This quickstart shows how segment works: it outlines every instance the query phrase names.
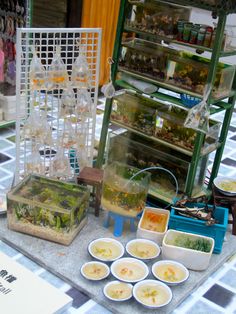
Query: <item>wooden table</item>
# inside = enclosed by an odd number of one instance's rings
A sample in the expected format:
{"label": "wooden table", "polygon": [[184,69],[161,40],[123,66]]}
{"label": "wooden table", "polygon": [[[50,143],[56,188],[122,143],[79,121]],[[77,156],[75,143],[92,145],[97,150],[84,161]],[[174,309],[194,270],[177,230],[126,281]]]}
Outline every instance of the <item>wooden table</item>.
{"label": "wooden table", "polygon": [[77,180],[78,184],[83,184],[92,186],[94,189],[95,193],[91,193],[95,198],[94,204],[95,212],[95,216],[99,216],[99,212],[101,200],[101,193],[103,177],[103,170],[101,169],[89,167],[84,167],[77,177]]}

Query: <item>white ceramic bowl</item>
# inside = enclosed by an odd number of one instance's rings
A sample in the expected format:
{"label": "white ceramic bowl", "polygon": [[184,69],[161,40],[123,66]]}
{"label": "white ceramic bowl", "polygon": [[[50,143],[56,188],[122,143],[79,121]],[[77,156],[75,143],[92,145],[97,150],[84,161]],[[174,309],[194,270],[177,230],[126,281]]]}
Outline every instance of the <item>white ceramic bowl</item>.
{"label": "white ceramic bowl", "polygon": [[[156,309],[164,306],[168,304],[169,304],[172,299],[172,294],[171,290],[165,283],[155,280],[144,280],[135,284],[133,290],[133,295],[136,300],[144,306],[152,309]],[[156,298],[157,294],[158,292],[158,297]]]}
{"label": "white ceramic bowl", "polygon": [[[162,249],[162,259],[174,260],[179,262],[189,269],[194,270],[205,270],[209,265],[213,250],[214,246],[214,239],[212,238],[200,235],[173,230],[169,229],[165,235],[163,240]],[[192,249],[181,246],[177,246],[176,240],[183,242],[187,237],[190,241],[194,241],[198,240],[206,242],[207,241],[209,245],[209,252],[199,251],[201,250]]]}
{"label": "white ceramic bowl", "polygon": [[152,272],[155,278],[165,283],[170,286],[180,284],[184,282],[188,279],[189,275],[189,272],[187,268],[182,264],[175,261],[167,260],[160,260],[162,261],[158,261],[152,265]]}
{"label": "white ceramic bowl", "polygon": [[89,254],[90,252],[91,256],[101,261],[108,262],[112,262],[122,257],[124,253],[124,246],[118,241],[114,239],[110,238],[101,238],[94,240],[89,244],[88,248]]}
{"label": "white ceramic bowl", "polygon": [[117,302],[129,300],[132,296],[132,292],[133,288],[132,284],[127,283],[116,280],[114,281],[112,281],[106,284],[103,290],[104,295],[109,299]]}
{"label": "white ceramic bowl", "polygon": [[[139,222],[137,230],[137,238],[143,238],[151,240],[155,242],[159,245],[161,245],[163,239],[168,227],[168,225],[170,214],[169,210],[162,209],[158,208],[146,207],[143,211],[142,216]],[[148,212],[149,212],[154,215],[153,216],[153,217],[157,216],[156,222],[151,222],[150,226],[151,228],[150,229],[146,228],[145,227],[145,218]],[[160,222],[162,218],[165,218],[166,216],[166,221],[163,227],[159,229],[161,226]],[[159,218],[160,221],[158,221],[158,216]]]}
{"label": "white ceramic bowl", "polygon": [[215,178],[213,182],[216,187],[222,194],[230,196],[235,196],[236,194],[236,179],[234,178],[219,177]]}
{"label": "white ceramic bowl", "polygon": [[110,272],[110,270],[108,266],[104,263],[96,261],[92,261],[90,262],[84,263],[81,268],[81,273],[83,276],[84,277],[89,280],[98,281],[104,279],[109,276]]}
{"label": "white ceramic bowl", "polygon": [[159,256],[161,251],[159,245],[158,245],[154,242],[150,240],[144,239],[133,239],[126,244],[126,250],[128,254],[135,258],[137,258],[143,260],[148,260],[156,258]]}
{"label": "white ceramic bowl", "polygon": [[140,281],[144,279],[148,276],[149,272],[147,265],[143,262],[137,259],[133,258],[130,258],[126,257],[128,258],[123,258],[119,259],[112,263],[111,268],[111,272],[114,277],[121,281],[133,283]]}

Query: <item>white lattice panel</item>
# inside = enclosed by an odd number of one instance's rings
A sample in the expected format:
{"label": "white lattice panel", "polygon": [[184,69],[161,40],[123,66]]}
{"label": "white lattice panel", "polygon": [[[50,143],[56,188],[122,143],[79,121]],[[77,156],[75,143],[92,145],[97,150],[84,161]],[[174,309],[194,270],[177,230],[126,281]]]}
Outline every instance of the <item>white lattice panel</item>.
{"label": "white lattice panel", "polygon": [[[33,172],[65,179],[72,179],[85,166],[91,166],[93,159],[94,141],[99,74],[101,38],[101,29],[77,29],[73,28],[59,29],[42,29],[26,28],[17,30],[17,62],[16,85],[17,108],[16,135],[16,167],[15,182],[17,182],[27,174]],[[55,170],[57,165],[62,160],[66,166],[65,172]],[[42,71],[32,71],[32,68],[38,70],[34,65],[36,59],[42,66]],[[58,63],[58,58],[64,63],[66,72],[62,72],[60,66],[56,67]],[[63,165],[58,167],[63,170]]]}

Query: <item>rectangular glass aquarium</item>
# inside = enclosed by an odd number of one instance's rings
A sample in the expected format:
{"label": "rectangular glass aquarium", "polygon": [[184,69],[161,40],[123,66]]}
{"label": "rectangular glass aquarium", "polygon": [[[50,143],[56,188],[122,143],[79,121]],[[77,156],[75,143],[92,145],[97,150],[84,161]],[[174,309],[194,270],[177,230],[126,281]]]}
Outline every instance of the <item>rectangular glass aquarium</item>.
{"label": "rectangular glass aquarium", "polygon": [[139,173],[139,169],[126,164],[115,160],[109,163],[104,169],[103,183],[102,190],[101,205],[103,209],[109,211],[125,216],[131,217],[135,217],[142,211],[145,206],[148,189],[150,178],[150,173],[144,171],[144,172]]}
{"label": "rectangular glass aquarium", "polygon": [[[208,59],[194,55],[185,52],[181,52],[180,56],[172,55],[170,53],[169,57],[167,69],[167,82],[170,84],[175,86],[202,96],[204,92],[205,87],[207,83],[207,78],[209,70],[210,62]],[[212,97],[216,99],[229,96],[231,90],[235,72],[235,66],[222,63],[218,63],[216,72],[216,76],[214,84],[212,91]]]}
{"label": "rectangular glass aquarium", "polygon": [[[141,133],[159,139],[161,143],[167,142],[184,150],[193,151],[197,132],[192,129],[184,127],[184,122],[188,112],[184,107],[169,105],[153,99],[146,97],[134,92],[125,91],[122,93],[118,94],[113,98],[112,105],[111,120],[118,123],[136,130]],[[209,131],[205,137],[202,153],[207,153],[214,150],[217,144],[221,125],[219,122],[210,119],[209,124]]]}
{"label": "rectangular glass aquarium", "polygon": [[168,58],[168,54],[172,51],[172,54],[176,52],[172,49],[168,48],[161,45],[144,40],[138,39],[135,39],[124,42],[119,61],[119,69],[124,70],[159,81],[164,81],[166,78],[166,74]]}
{"label": "rectangular glass aquarium", "polygon": [[[123,47],[121,53],[119,61],[119,70],[127,73],[127,72],[141,78],[145,77],[153,82],[162,83],[179,92],[186,92],[191,93],[196,96],[203,96],[204,90],[207,83],[207,78],[209,70],[210,60],[181,50],[177,50],[155,43],[140,39],[134,39],[123,43]],[[219,62],[217,66],[216,76],[212,92],[212,96],[214,99],[218,99],[229,96],[231,90],[235,72],[235,67],[236,66]]]}
{"label": "rectangular glass aquarium", "polygon": [[142,98],[136,97],[134,93],[128,91],[113,97],[112,105],[111,120],[116,121],[119,123],[123,124],[135,129],[148,135],[155,135],[155,121],[156,111],[155,104],[150,102],[147,98]]}
{"label": "rectangular glass aquarium", "polygon": [[[135,8],[132,6],[131,8],[133,13],[131,18],[127,18],[125,22],[125,26],[134,29],[134,30],[154,34],[154,35],[165,36],[166,38],[175,39],[178,31],[177,26],[179,20],[188,21],[190,16],[191,11],[189,7],[180,6],[169,3],[165,3],[151,0],[137,2],[135,4]],[[129,15],[131,10],[128,10]]]}
{"label": "rectangular glass aquarium", "polygon": [[86,223],[87,219],[87,212],[89,205],[89,190],[85,187],[74,184],[51,179],[43,176],[33,174],[28,176],[11,190],[7,195],[7,217],[9,229],[21,232],[66,245],[69,245],[78,233]]}
{"label": "rectangular glass aquarium", "polygon": [[[159,169],[150,170],[151,176],[151,181],[149,187],[149,194],[153,196],[169,202],[176,194],[176,184],[174,179],[168,171],[170,171],[175,177],[178,183],[178,196],[180,197],[186,192],[187,186],[187,180],[190,173],[191,157],[151,140],[146,139],[136,134],[127,131],[118,135],[112,132],[109,135],[109,139],[107,153],[107,163],[109,164],[117,161],[141,169],[152,167],[161,167],[166,169],[166,171]],[[193,188],[189,196],[193,196],[202,191],[208,163],[208,154],[199,159]]]}

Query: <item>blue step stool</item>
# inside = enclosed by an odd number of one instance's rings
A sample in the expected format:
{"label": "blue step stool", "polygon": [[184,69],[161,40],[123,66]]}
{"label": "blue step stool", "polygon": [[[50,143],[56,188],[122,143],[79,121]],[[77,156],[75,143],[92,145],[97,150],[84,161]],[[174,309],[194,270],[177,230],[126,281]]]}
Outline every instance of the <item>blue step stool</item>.
{"label": "blue step stool", "polygon": [[110,220],[113,219],[114,221],[114,228],[113,232],[114,236],[118,237],[122,235],[123,229],[123,228],[125,221],[129,221],[130,225],[130,229],[133,233],[136,229],[135,225],[135,221],[136,217],[132,217],[124,216],[112,212],[108,212],[107,215],[107,216],[104,222],[104,227],[107,228],[108,228],[110,224]]}

